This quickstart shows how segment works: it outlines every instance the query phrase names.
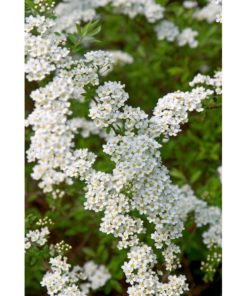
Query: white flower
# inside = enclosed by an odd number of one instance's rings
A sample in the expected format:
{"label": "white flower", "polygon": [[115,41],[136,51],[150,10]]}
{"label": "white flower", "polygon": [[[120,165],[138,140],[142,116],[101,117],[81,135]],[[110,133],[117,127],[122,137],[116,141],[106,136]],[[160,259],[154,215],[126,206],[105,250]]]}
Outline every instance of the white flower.
{"label": "white flower", "polygon": [[41,229],[31,230],[26,234],[25,241],[25,249],[29,249],[33,244],[35,244],[39,246],[42,246],[47,242],[48,236],[50,233],[48,227],[42,227]]}
{"label": "white flower", "polygon": [[177,26],[176,26],[171,22],[163,20],[163,21],[158,24],[155,28],[155,29],[157,36],[158,40],[164,40],[164,39],[171,42],[175,40],[178,36],[179,34],[179,30]]}
{"label": "white flower", "polygon": [[198,42],[195,38],[198,34],[198,32],[193,30],[190,28],[185,28],[179,35],[177,38],[177,41],[179,46],[183,46],[187,44],[192,48],[193,48],[197,47],[198,43]]}
{"label": "white flower", "polygon": [[216,21],[221,22],[222,6],[221,1],[213,0],[209,0],[207,4],[203,7],[202,8],[197,10],[194,14],[194,18],[200,20],[205,20],[209,23],[215,22]]}
{"label": "white flower", "polygon": [[198,5],[197,1],[184,1],[183,4],[184,7],[188,9],[194,8],[198,6]]}

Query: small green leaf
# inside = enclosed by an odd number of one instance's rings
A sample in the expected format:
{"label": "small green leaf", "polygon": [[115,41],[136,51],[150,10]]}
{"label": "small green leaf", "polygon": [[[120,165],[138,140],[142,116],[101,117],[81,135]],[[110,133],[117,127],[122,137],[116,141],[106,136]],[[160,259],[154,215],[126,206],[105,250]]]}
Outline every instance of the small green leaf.
{"label": "small green leaf", "polygon": [[87,256],[88,256],[92,258],[93,258],[97,255],[96,254],[91,248],[85,247],[84,246],[83,251]]}
{"label": "small green leaf", "polygon": [[117,281],[113,279],[109,282],[111,282],[111,285],[113,289],[119,293],[123,292],[122,291],[122,288],[120,283]]}

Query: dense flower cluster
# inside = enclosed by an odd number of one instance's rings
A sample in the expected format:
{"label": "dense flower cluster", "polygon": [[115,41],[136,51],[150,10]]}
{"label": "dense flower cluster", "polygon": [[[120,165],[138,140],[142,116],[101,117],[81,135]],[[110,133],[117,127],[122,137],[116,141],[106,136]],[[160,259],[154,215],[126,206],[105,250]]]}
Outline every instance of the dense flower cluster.
{"label": "dense flower cluster", "polygon": [[[51,82],[44,87],[39,88],[31,93],[31,97],[35,103],[35,108],[26,121],[27,126],[31,125],[35,133],[31,140],[31,145],[28,151],[28,161],[38,160],[38,164],[34,167],[32,177],[37,180],[42,180],[39,184],[46,192],[52,191],[54,185],[63,182],[71,183],[73,177],[83,177],[94,162],[95,157],[92,153],[85,149],[72,150],[74,134],[75,130],[72,126],[67,124],[67,118],[71,113],[69,100],[73,98],[81,101],[85,92],[84,88],[88,85],[97,85],[99,82],[99,72],[104,73],[111,65],[110,55],[103,51],[93,52],[88,52],[82,60],[72,60],[68,55],[69,51],[66,49],[61,49],[62,52],[66,52],[66,59],[63,54],[59,56],[59,63],[56,65],[56,74]],[[35,44],[31,42],[33,39],[49,40],[49,44],[57,44],[51,40],[60,40],[60,37],[49,32],[47,28],[53,25],[43,17],[28,17],[26,25],[28,29],[26,58],[27,56],[27,65],[30,65],[30,57],[35,48],[37,52],[43,51],[40,47],[42,43]],[[40,80],[46,75],[50,73],[50,65],[44,69],[41,76],[37,76],[32,69],[32,78],[29,66],[27,68],[27,79],[31,81],[32,79]],[[53,60],[54,54],[52,49],[47,48],[45,57],[50,61]],[[32,34],[32,30],[35,26],[39,32],[45,31],[45,37],[42,32],[37,36]],[[40,56],[36,54],[38,63],[40,63]],[[52,71],[55,67],[52,64]]]}
{"label": "dense flower cluster", "polygon": [[214,77],[210,77],[210,76],[200,74],[196,75],[192,81],[190,82],[190,86],[194,87],[194,86],[198,84],[203,84],[212,87],[217,95],[221,95],[222,93],[222,73],[223,72],[219,71],[215,73]]}
{"label": "dense flower cluster", "polygon": [[[56,70],[58,65],[62,60],[66,58],[69,52],[66,48],[62,47],[64,39],[61,37],[50,35],[49,32],[51,28],[54,24],[54,21],[50,19],[47,19],[43,16],[39,16],[35,17],[31,16],[26,18],[25,31],[25,45],[26,63],[26,67],[25,71],[27,74],[27,79],[30,81],[35,80],[35,81],[44,79],[46,75],[50,74],[51,72]],[[34,30],[37,30],[38,34],[33,33]]]}
{"label": "dense flower cluster", "polygon": [[54,223],[47,217],[43,217],[45,218],[40,218],[36,223],[36,225],[37,229],[31,230],[28,231],[25,237],[25,250],[27,250],[31,248],[33,246],[43,246],[47,243],[50,233],[48,226],[52,225]]}
{"label": "dense flower cluster", "polygon": [[134,61],[132,56],[127,53],[120,50],[110,50],[112,51],[107,51],[110,53],[112,58],[114,62],[113,63],[118,65],[129,64],[133,63],[133,61]]}
{"label": "dense flower cluster", "polygon": [[208,1],[207,5],[202,8],[196,10],[196,11],[194,14],[194,18],[198,19],[199,20],[205,20],[209,23],[216,22],[214,21],[221,22],[222,20],[222,0],[208,0]]}
{"label": "dense flower cluster", "polygon": [[88,295],[90,290],[95,290],[105,285],[111,276],[105,266],[102,265],[98,266],[92,261],[87,262],[83,267],[77,266],[71,267],[71,265],[67,263],[67,257],[58,256],[50,259],[50,270],[44,276],[41,282],[42,286],[46,287],[48,295],[53,296],[84,296]]}
{"label": "dense flower cluster", "polygon": [[183,6],[188,9],[190,9],[198,6],[198,5],[197,1],[183,1]]}
{"label": "dense flower cluster", "polygon": [[195,216],[195,222],[198,227],[208,226],[208,228],[203,234],[203,240],[205,244],[209,247],[213,244],[217,245],[217,246],[221,247],[222,239],[222,218],[221,211],[218,207],[208,206],[206,202],[201,200],[196,197],[191,189],[187,184],[180,189],[180,196],[179,200],[177,204],[177,211],[180,217],[185,221],[188,214],[193,211]]}
{"label": "dense flower cluster", "polygon": [[152,269],[157,261],[156,257],[152,250],[152,248],[146,245],[140,245],[142,246],[133,247],[128,254],[128,261],[124,263],[123,269],[125,273],[127,282],[132,285],[128,290],[129,295],[155,295],[160,296],[165,295],[169,296],[180,295],[189,289],[187,284],[184,276],[178,276],[180,277],[172,276],[168,276],[168,283],[161,283],[158,277]]}
{"label": "dense flower cluster", "polygon": [[101,127],[105,127],[115,122],[119,116],[117,111],[122,107],[123,107],[125,102],[128,98],[128,94],[123,90],[124,86],[119,83],[115,82],[107,82],[102,86],[97,89],[97,95],[95,98],[95,105],[93,102],[89,111],[89,115],[95,122],[97,126]]}
{"label": "dense flower cluster", "polygon": [[[70,184],[75,177],[86,181],[85,195],[86,201],[84,205],[86,209],[103,212],[100,230],[119,239],[118,248],[128,248],[128,260],[123,266],[127,281],[132,285],[128,291],[129,295],[180,295],[188,289],[184,275],[170,275],[164,284],[162,277],[167,271],[171,272],[179,266],[179,248],[173,241],[182,236],[185,222],[189,213],[194,211],[196,226],[209,226],[203,235],[205,245],[221,244],[221,211],[215,207],[208,207],[205,202],[196,198],[188,186],[180,188],[172,184],[168,170],[163,164],[159,150],[161,139],[166,140],[171,136],[176,136],[181,129],[181,125],[187,122],[189,111],[203,111],[202,102],[215,92],[221,94],[221,75],[217,72],[214,78],[198,75],[191,83],[192,88],[199,83],[207,86],[194,87],[191,91],[170,93],[159,99],[152,115],[149,116],[139,108],[134,108],[125,104],[129,96],[120,82],[107,82],[99,86],[99,74],[104,75],[114,63],[111,54],[101,51],[87,53],[80,59],[76,60],[69,56],[69,51],[60,45],[62,37],[52,34],[52,23],[40,17],[34,18],[27,18],[27,64],[29,63],[34,51],[35,62],[42,64],[40,56],[48,61],[47,67],[37,74],[33,68],[27,67],[27,77],[30,81],[43,79],[47,75],[56,70],[50,82],[31,93],[31,97],[35,103],[35,109],[27,120],[27,124],[32,126],[34,133],[28,153],[28,161],[37,161],[32,177],[40,181],[39,185],[46,192],[54,191],[54,186],[64,182]],[[66,258],[57,257],[51,259],[51,271],[45,275],[42,285],[47,287],[48,295],[87,295],[89,288],[96,289],[104,284],[110,276],[106,270],[89,263],[82,268],[76,268],[70,271],[70,265],[66,262]],[[100,134],[104,126],[112,129],[111,135],[106,140],[103,150],[115,164],[112,174],[92,169],[96,156],[86,149],[74,149],[74,135],[80,132],[87,136],[91,133]],[[97,87],[96,94],[90,106],[89,115],[94,122],[90,124],[86,121],[67,118],[72,114],[70,110],[70,99],[83,101],[87,85]],[[149,235],[153,241],[155,248],[151,248],[142,241],[142,234],[146,233],[145,222],[153,225],[153,231]],[[157,249],[162,252],[165,265],[163,271],[155,271]],[[54,51],[48,47],[44,50],[40,50],[43,40],[52,40],[57,39],[53,44],[55,52],[59,52],[58,59],[54,58]],[[180,43],[189,42],[191,47],[195,45],[189,28],[180,39]],[[81,286],[77,283],[87,278],[89,282]],[[39,237],[34,241],[39,241],[40,234],[34,234],[29,237]],[[139,3],[150,3],[154,1],[132,1]],[[32,33],[34,26],[38,31],[38,35]],[[120,5],[124,1],[111,1]],[[31,41],[39,37],[39,42]],[[45,28],[43,34],[42,24]]]}
{"label": "dense flower cluster", "polygon": [[211,90],[207,90],[202,87],[198,87],[193,89],[189,92],[180,92],[180,91],[168,94],[162,98],[158,100],[157,105],[154,110],[154,115],[152,119],[159,127],[162,134],[166,137],[175,136],[181,131],[180,126],[188,121],[188,112],[194,110],[200,113],[203,109],[202,107],[202,103],[206,98],[214,92]]}
{"label": "dense flower cluster", "polygon": [[50,232],[48,228],[49,227],[42,227],[41,229],[31,230],[26,234],[25,241],[25,248],[26,250],[30,248],[33,244],[40,246],[43,246],[47,241],[48,236]]}

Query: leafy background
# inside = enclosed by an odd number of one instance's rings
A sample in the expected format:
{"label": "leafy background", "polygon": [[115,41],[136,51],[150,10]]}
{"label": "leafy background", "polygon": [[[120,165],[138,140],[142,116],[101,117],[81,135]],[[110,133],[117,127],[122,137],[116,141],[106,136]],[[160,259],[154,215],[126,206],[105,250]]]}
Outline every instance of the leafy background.
{"label": "leafy background", "polygon": [[[126,85],[126,91],[130,94],[129,104],[133,106],[139,106],[150,115],[159,98],[170,92],[189,89],[188,84],[197,73],[204,70],[206,74],[213,75],[214,71],[221,68],[221,24],[202,22],[192,19],[192,12],[183,8],[180,1],[168,1],[156,1],[166,6],[165,14],[168,20],[172,20],[180,28],[191,27],[199,32],[198,40],[200,44],[194,50],[187,46],[179,48],[176,44],[165,41],[158,41],[153,30],[153,26],[146,21],[144,17],[139,16],[132,20],[122,15],[114,15],[110,9],[106,8],[99,10],[101,17],[100,23],[102,27],[101,32],[96,36],[99,42],[91,44],[85,51],[90,49],[123,50],[133,56],[135,63],[116,68],[102,80],[120,81]],[[49,242],[54,244],[62,240],[71,245],[72,249],[68,254],[70,264],[82,264],[86,261],[92,259],[97,263],[106,265],[113,276],[106,286],[93,295],[126,295],[126,286],[121,266],[125,259],[126,252],[116,250],[116,240],[99,232],[100,215],[83,209],[83,183],[76,181],[73,186],[60,186],[65,190],[66,194],[62,200],[54,200],[48,195],[44,195],[30,175],[34,164],[26,163],[26,230],[32,229],[33,223],[40,217],[49,216],[54,223],[52,227]],[[221,185],[217,171],[221,163],[221,99],[217,97],[206,103],[204,113],[191,113],[189,122],[183,126],[181,133],[164,145],[161,151],[164,163],[170,171],[172,180],[179,185],[190,184],[198,197],[206,201],[211,205],[221,206]],[[179,243],[183,251],[181,260],[182,264],[181,272],[185,274],[190,284],[190,290],[188,295],[221,296],[221,267],[217,266],[217,270],[212,282],[205,281],[205,276],[200,269],[200,262],[206,258],[208,251],[201,241],[201,229],[196,229],[191,216],[184,232],[184,239]],[[26,253],[26,295],[33,296],[46,295],[46,291],[38,284],[46,270],[49,256],[47,245],[43,248],[33,248]],[[111,171],[113,166],[108,157],[103,153],[102,148],[103,141],[95,136],[85,139],[76,137],[76,146],[81,147],[87,147],[99,156],[96,163],[96,168],[106,172]],[[39,86],[36,82],[26,82],[26,116],[32,111],[33,104],[29,96],[31,91]],[[72,108],[76,116],[87,116],[88,104],[74,103]],[[29,146],[32,130],[26,129],[26,150]],[[206,1],[200,1],[201,6]]]}

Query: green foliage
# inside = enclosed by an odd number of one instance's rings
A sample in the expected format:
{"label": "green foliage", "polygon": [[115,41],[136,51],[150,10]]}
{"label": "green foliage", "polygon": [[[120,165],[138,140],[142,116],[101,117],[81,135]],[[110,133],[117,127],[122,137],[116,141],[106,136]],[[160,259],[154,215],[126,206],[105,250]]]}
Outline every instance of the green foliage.
{"label": "green foliage", "polygon": [[99,42],[99,40],[95,39],[94,36],[98,34],[101,30],[101,26],[99,25],[99,21],[93,21],[95,22],[90,22],[85,25],[86,26],[81,27],[81,26],[77,24],[76,26],[77,32],[75,33],[68,33],[67,36],[68,39],[67,43],[67,47],[70,48],[70,49],[73,54],[79,53],[83,54],[85,50],[85,46],[87,46],[92,43]]}

